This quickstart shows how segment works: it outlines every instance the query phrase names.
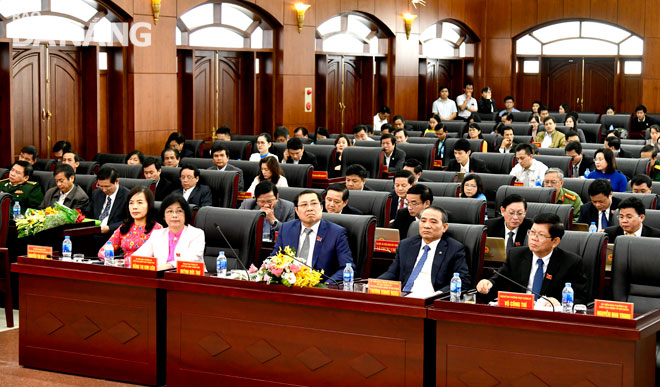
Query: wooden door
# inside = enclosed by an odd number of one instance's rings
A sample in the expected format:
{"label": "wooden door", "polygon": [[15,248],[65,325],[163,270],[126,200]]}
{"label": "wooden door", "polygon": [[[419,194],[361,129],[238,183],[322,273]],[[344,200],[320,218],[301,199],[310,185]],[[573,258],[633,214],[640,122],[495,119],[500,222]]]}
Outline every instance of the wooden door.
{"label": "wooden door", "polygon": [[[361,116],[363,102],[365,102],[362,96],[362,72],[360,66],[361,63],[359,58],[351,57],[344,57],[343,64],[343,127],[343,132],[351,132],[354,126],[363,123]],[[368,101],[369,106],[372,101]]]}
{"label": "wooden door", "polygon": [[[13,52],[12,80],[13,86],[12,96],[13,102],[14,130],[14,147],[13,154],[17,154],[16,150],[20,150],[23,146],[33,144],[41,151],[48,147],[46,137],[41,135],[42,129],[46,131],[46,120],[42,118],[41,110],[45,108],[45,94],[41,87],[46,82],[41,78],[45,77],[44,60],[41,48],[19,49],[15,48]],[[39,156],[46,156],[45,152]]]}
{"label": "wooden door", "polygon": [[339,56],[327,56],[326,91],[326,123],[327,127],[331,133],[337,132],[342,133],[344,132],[342,125],[342,94],[341,90],[342,82],[342,58]]}
{"label": "wooden door", "polygon": [[603,112],[608,105],[613,105],[614,99],[615,63],[614,58],[584,58],[584,82],[583,93],[581,99],[581,111],[592,112]]}
{"label": "wooden door", "polygon": [[581,58],[554,58],[550,59],[544,59],[543,63],[544,67],[544,71],[542,75],[543,83],[545,87],[545,100],[548,102],[550,111],[557,111],[560,104],[565,103],[569,104],[572,110],[579,109],[578,100],[581,96],[582,81],[581,72]]}
{"label": "wooden door", "polygon": [[239,133],[241,132],[241,123],[239,117],[240,86],[241,76],[240,78],[241,61],[241,57],[233,53],[220,52],[218,58],[218,87],[219,91],[218,96],[218,126],[226,125]]}
{"label": "wooden door", "polygon": [[50,131],[50,142],[49,149],[56,142],[60,140],[66,140],[70,141],[74,150],[81,152],[83,143],[82,102],[81,96],[82,92],[81,71],[81,54],[79,50],[73,47],[69,48],[48,49],[48,59],[49,69],[47,91],[48,102],[47,111],[48,123]]}
{"label": "wooden door", "polygon": [[213,132],[216,127],[215,96],[216,93],[214,69],[215,57],[215,52],[211,51],[195,51],[195,65],[193,78],[194,112],[194,138],[207,138]]}

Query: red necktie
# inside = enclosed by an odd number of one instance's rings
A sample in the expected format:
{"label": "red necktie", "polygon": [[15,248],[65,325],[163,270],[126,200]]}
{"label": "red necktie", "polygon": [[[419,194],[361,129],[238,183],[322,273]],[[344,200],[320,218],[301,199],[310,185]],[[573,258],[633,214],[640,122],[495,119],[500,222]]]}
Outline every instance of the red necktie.
{"label": "red necktie", "polygon": [[404,199],[400,198],[399,199],[399,207],[397,208],[402,209],[404,208]]}

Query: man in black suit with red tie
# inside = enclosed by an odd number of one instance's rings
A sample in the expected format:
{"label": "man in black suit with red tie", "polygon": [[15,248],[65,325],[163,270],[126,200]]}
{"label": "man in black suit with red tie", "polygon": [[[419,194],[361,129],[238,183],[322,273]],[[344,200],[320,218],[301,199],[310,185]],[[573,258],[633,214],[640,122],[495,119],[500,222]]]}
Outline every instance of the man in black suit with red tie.
{"label": "man in black suit with red tie", "polygon": [[455,159],[449,160],[447,167],[447,171],[455,172],[474,173],[488,173],[489,171],[484,161],[475,158],[471,158],[471,147],[469,141],[466,139],[461,138],[455,143],[453,152],[454,152]]}
{"label": "man in black suit with red tie", "polygon": [[486,223],[488,237],[492,237],[505,238],[506,254],[514,247],[524,246],[527,236],[527,232],[531,227],[533,223],[531,219],[526,218],[527,206],[526,200],[521,196],[517,194],[511,194],[505,198],[501,205],[500,210],[502,216],[490,219]]}
{"label": "man in black suit with red tie", "polygon": [[142,166],[145,179],[151,179],[156,182],[155,197],[155,201],[161,201],[172,192],[182,188],[178,182],[173,182],[161,175],[162,170],[161,163],[158,159],[149,156],[145,161]]}
{"label": "man in black suit with red tie", "polygon": [[604,232],[608,235],[609,243],[613,243],[618,236],[625,235],[630,236],[653,237],[657,238],[660,237],[660,230],[643,224],[646,209],[643,203],[638,198],[630,197],[621,201],[618,207],[619,211],[619,225],[607,227]]}
{"label": "man in black suit with red tie", "polygon": [[508,277],[527,288],[527,293],[536,293],[549,298],[554,298],[553,304],[559,305],[565,284],[569,282],[574,290],[574,303],[578,304],[587,302],[586,279],[583,273],[581,257],[557,247],[564,233],[563,221],[555,214],[543,213],[536,216],[533,224],[528,234],[528,246],[516,247],[512,248],[505,262],[495,275],[488,279],[481,280],[476,287],[478,292],[496,297],[498,290],[508,289],[519,292],[522,290],[503,277]]}
{"label": "man in black suit with red tie", "polygon": [[593,158],[583,154],[583,149],[580,143],[576,141],[572,141],[567,143],[565,149],[565,155],[572,158],[572,168],[570,172],[570,177],[576,178],[584,176],[586,169],[590,169],[589,170],[594,172],[595,168],[593,161]]}
{"label": "man in black suit with red tie", "polygon": [[309,164],[313,166],[314,170],[318,170],[318,165],[317,161],[316,156],[304,150],[304,145],[301,139],[302,138],[294,137],[287,140],[287,148],[283,154],[282,163],[293,164]]}
{"label": "man in black suit with red tie", "polygon": [[613,196],[613,191],[610,182],[605,179],[597,179],[588,187],[588,192],[591,201],[582,205],[580,209],[580,215],[578,219],[578,223],[590,224],[594,222],[600,232],[605,229],[612,223],[614,214],[621,200]]}
{"label": "man in black suit with red tie", "polygon": [[393,179],[394,185],[394,190],[392,190],[392,198],[390,208],[390,219],[394,219],[398,210],[403,209],[407,207],[407,200],[406,198],[408,189],[414,185],[415,181],[415,176],[410,171],[404,170],[396,172]]}

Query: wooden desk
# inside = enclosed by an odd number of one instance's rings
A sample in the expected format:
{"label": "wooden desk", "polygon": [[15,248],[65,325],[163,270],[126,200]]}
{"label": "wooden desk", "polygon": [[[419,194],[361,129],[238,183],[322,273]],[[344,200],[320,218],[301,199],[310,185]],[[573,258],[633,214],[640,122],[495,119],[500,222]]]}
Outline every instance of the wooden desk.
{"label": "wooden desk", "polygon": [[19,340],[19,364],[28,367],[147,385],[164,385],[165,326],[164,322],[165,292],[157,287],[160,283],[158,278],[162,273],[71,262],[66,262],[18,257],[18,263],[12,264],[12,271],[19,274],[20,317]]}
{"label": "wooden desk", "polygon": [[287,288],[281,285],[270,285],[205,277],[186,276],[168,272],[162,280],[167,291],[167,385],[349,385],[372,386],[420,386],[433,384],[434,328],[426,318],[426,306],[432,301],[309,288]]}
{"label": "wooden desk", "polygon": [[623,320],[598,317],[547,312],[509,309],[479,305],[461,304],[438,301],[429,310],[429,318],[436,320],[436,377],[438,386],[471,385],[531,385],[565,386],[569,385],[628,386],[653,386],[655,382],[655,359],[656,333],[660,328],[660,310],[641,315],[634,320]]}

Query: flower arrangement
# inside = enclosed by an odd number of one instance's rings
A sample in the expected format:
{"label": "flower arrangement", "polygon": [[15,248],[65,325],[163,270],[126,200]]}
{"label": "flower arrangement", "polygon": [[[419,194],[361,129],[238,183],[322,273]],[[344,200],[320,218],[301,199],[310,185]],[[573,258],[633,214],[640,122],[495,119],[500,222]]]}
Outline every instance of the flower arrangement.
{"label": "flower arrangement", "polygon": [[320,281],[323,271],[316,271],[307,266],[301,265],[295,257],[296,251],[287,245],[284,249],[280,248],[279,252],[274,256],[268,257],[259,268],[253,265],[250,266],[249,273],[256,275],[256,282],[264,282],[268,284],[282,284],[288,287],[294,286],[305,287],[325,287]]}
{"label": "flower arrangement", "polygon": [[54,205],[43,210],[27,209],[24,216],[16,220],[16,224],[19,238],[36,234],[41,231],[62,225],[92,221],[91,219],[85,219],[85,216],[81,214],[80,210],[74,210],[55,202]]}

